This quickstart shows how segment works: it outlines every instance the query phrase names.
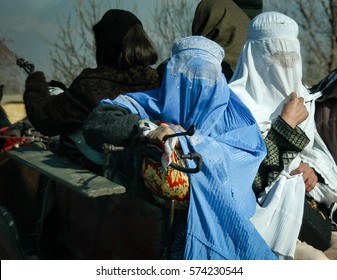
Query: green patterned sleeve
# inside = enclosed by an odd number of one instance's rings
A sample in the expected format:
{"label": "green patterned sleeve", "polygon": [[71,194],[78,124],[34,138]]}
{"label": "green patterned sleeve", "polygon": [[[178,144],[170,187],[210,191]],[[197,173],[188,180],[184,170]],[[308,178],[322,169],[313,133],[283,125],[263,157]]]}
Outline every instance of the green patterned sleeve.
{"label": "green patterned sleeve", "polygon": [[270,180],[275,178],[284,167],[287,164],[295,157],[297,153],[304,149],[308,144],[310,140],[303,131],[298,126],[294,129],[290,126],[279,116],[272,126],[265,139],[265,143],[267,148],[267,155],[262,162],[254,181],[253,187],[254,191],[257,195],[264,190],[264,188],[268,185]]}
{"label": "green patterned sleeve", "polygon": [[[275,122],[272,126],[271,131],[275,130],[274,137],[272,138],[278,138],[278,140],[276,144],[287,149],[293,149],[298,152],[304,149],[308,144],[310,140],[309,139],[306,135],[304,131],[300,128],[298,126],[294,129],[290,126],[279,116]],[[267,139],[269,135],[267,135],[266,139]],[[275,136],[279,134],[279,137]]]}

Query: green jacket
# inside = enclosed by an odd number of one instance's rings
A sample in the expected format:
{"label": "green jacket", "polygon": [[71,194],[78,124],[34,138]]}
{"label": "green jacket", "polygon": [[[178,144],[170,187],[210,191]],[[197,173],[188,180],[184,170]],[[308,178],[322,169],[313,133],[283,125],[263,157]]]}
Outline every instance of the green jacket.
{"label": "green jacket", "polygon": [[265,143],[267,148],[267,155],[261,163],[253,184],[253,189],[257,197],[269,185],[270,185],[284,168],[284,166],[288,164],[296,157],[297,153],[304,149],[308,144],[310,140],[303,131],[298,126],[294,129],[290,126],[279,116],[273,124],[265,139]]}

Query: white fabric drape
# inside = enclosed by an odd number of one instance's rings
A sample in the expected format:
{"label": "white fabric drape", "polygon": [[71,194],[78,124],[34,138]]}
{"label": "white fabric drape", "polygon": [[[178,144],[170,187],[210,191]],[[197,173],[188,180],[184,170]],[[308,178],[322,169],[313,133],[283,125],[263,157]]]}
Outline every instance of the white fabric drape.
{"label": "white fabric drape", "polygon": [[266,189],[266,192],[259,199],[262,206],[258,203],[255,215],[251,219],[253,223],[264,238],[269,246],[283,258],[292,257],[295,251],[296,241],[299,234],[303,214],[303,210],[305,191],[305,185],[302,177],[300,174],[292,176],[290,174],[291,170],[300,163],[300,158],[298,157],[293,160],[292,164],[285,169],[274,183]]}
{"label": "white fabric drape", "polygon": [[[296,91],[299,97],[303,97],[310,116],[298,126],[304,131],[311,141],[307,146],[290,165],[292,169],[297,168],[301,161],[307,163],[319,173],[326,183],[318,183],[310,195],[318,201],[330,204],[337,201],[337,168],[331,155],[316,129],[314,117],[315,107],[315,100],[321,94],[311,95],[302,83],[302,63],[300,49],[300,44],[297,38],[298,34],[298,25],[294,20],[282,14],[275,12],[267,12],[259,15],[251,21],[248,31],[248,39],[244,47],[232,79],[229,84],[230,87],[248,107],[257,121],[262,134],[265,138],[274,120],[281,114],[284,103],[288,101],[291,92]],[[305,186],[297,176],[290,176],[288,172],[282,172],[278,178],[266,189],[268,193],[264,193],[264,202],[253,217],[253,221],[259,231],[274,251],[284,256],[293,257],[296,240],[300,229],[300,224],[303,214],[299,206],[303,207],[304,191]],[[290,225],[283,227],[286,222]],[[293,215],[296,210],[298,215]]]}

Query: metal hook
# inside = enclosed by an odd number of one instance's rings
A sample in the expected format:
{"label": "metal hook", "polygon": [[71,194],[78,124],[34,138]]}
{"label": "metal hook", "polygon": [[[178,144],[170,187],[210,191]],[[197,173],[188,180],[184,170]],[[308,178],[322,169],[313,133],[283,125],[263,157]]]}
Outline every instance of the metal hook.
{"label": "metal hook", "polygon": [[163,137],[163,141],[165,141],[169,138],[181,136],[188,135],[186,136],[191,136],[195,133],[196,129],[195,125],[191,125],[187,130],[187,131],[182,132],[174,134],[168,134]]}
{"label": "metal hook", "polygon": [[[141,145],[136,148],[128,148],[120,146],[115,146],[111,144],[104,143],[102,147],[103,152],[106,153],[118,152],[122,151],[127,150],[134,153],[138,153],[149,156],[149,155],[157,161],[160,161],[162,153],[158,152],[158,148],[153,149],[153,146]],[[202,156],[198,153],[190,153],[181,155],[181,159],[192,159],[190,160],[196,159],[196,168],[188,168],[172,162],[170,165],[173,168],[185,173],[197,173],[201,170],[203,161],[202,160]],[[169,138],[186,135],[191,136],[195,133],[196,129],[195,125],[191,125],[187,131],[175,134],[165,135],[163,139],[165,142]]]}

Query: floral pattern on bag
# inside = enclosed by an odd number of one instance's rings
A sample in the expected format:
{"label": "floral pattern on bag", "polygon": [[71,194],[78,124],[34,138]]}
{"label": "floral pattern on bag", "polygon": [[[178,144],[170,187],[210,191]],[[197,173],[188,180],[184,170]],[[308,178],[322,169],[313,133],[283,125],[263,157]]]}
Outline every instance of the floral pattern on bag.
{"label": "floral pattern on bag", "polygon": [[[187,174],[181,171],[175,169],[170,166],[165,169],[160,162],[154,160],[146,156],[143,161],[143,174],[144,182],[146,186],[154,195],[155,201],[162,205],[168,201],[175,200],[176,209],[179,210],[187,209],[188,205],[189,197],[189,178]],[[174,150],[171,156],[173,162],[182,166],[186,167],[186,164],[184,160],[179,157],[180,151]]]}

